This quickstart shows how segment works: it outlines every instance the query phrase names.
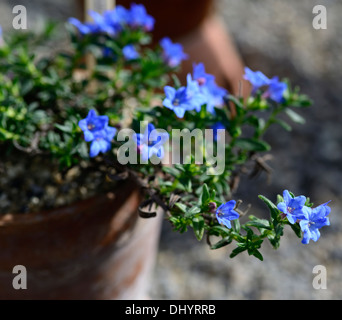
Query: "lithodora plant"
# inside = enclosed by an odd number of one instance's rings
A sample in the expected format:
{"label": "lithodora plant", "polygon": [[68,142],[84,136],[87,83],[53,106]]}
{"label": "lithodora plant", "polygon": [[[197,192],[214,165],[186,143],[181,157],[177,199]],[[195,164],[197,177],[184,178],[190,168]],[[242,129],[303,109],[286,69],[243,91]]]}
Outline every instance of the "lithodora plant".
{"label": "lithodora plant", "polygon": [[214,76],[206,72],[204,64],[200,62],[194,63],[192,72],[185,80],[177,77],[181,62],[188,58],[181,45],[166,37],[158,43],[153,43],[151,33],[154,27],[154,18],[147,13],[143,5],[132,4],[130,8],[119,6],[103,13],[89,12],[94,22],[83,23],[71,17],[66,25],[71,40],[68,48],[43,57],[36,55],[43,40],[50,39],[53,28],[49,25],[42,35],[24,34],[5,35],[1,40],[0,57],[0,141],[3,149],[18,149],[29,154],[44,153],[59,162],[61,169],[73,167],[81,161],[95,161],[108,167],[107,178],[114,180],[133,180],[145,192],[145,198],[139,209],[141,217],[148,218],[156,216],[158,207],[162,208],[174,229],[182,233],[192,228],[197,239],[201,240],[205,237],[211,249],[218,249],[235,242],[230,258],[244,251],[262,260],[260,249],[264,240],[268,239],[274,248],[278,248],[284,227],[288,225],[305,244],[320,237],[319,228],[329,224],[330,209],[327,203],[314,207],[309,198],[295,195],[286,190],[274,202],[260,195],[270,213],[268,221],[249,214],[248,221],[241,225],[240,217],[247,213],[240,209],[241,200],[233,200],[239,177],[253,161],[258,169],[269,170],[262,156],[272,148],[263,137],[271,125],[278,125],[289,132],[292,126],[279,115],[286,114],[291,122],[304,123],[304,119],[294,109],[308,107],[311,101],[287,80],[281,80],[277,77],[269,78],[260,71],[253,71],[246,67],[244,78],[250,82],[252,89],[248,98],[233,95],[216,84]]}

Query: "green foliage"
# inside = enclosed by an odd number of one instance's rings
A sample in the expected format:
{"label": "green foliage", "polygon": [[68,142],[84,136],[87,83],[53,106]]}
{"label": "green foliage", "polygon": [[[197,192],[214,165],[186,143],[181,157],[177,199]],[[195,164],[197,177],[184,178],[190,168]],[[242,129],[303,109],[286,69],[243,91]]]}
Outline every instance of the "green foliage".
{"label": "green foliage", "polygon": [[[256,161],[258,155],[271,151],[271,146],[262,138],[271,125],[275,124],[290,132],[292,128],[287,119],[295,123],[304,124],[304,118],[293,110],[309,106],[311,101],[296,88],[292,89],[289,82],[283,103],[275,103],[264,98],[259,94],[246,100],[229,95],[223,108],[215,108],[215,113],[209,113],[204,105],[201,110],[188,111],[182,121],[170,110],[161,106],[162,90],[166,84],[178,87],[182,84],[175,74],[177,70],[164,64],[159,46],[152,49],[150,35],[140,29],[124,29],[118,38],[104,34],[91,34],[80,36],[70,24],[66,26],[71,38],[71,48],[40,57],[35,49],[43,44],[43,38],[53,42],[54,24],[48,24],[42,34],[37,36],[23,32],[7,37],[5,43],[0,49],[0,146],[10,146],[28,153],[46,153],[59,162],[62,168],[68,168],[82,160],[89,160],[88,146],[78,125],[79,120],[85,118],[90,109],[95,109],[99,115],[107,115],[111,126],[118,128],[130,126],[135,130],[139,121],[151,121],[156,127],[169,131],[172,140],[170,129],[207,129],[219,121],[226,127],[228,139],[225,143],[225,171],[220,175],[210,175],[213,166],[204,151],[203,163],[195,163],[192,148],[189,162],[168,166],[152,165],[128,165],[125,169],[139,177],[144,188],[150,190],[148,194],[159,205],[164,204],[170,222],[176,231],[182,233],[191,228],[199,241],[206,237],[211,249],[218,249],[237,242],[231,254],[232,258],[243,252],[262,260],[260,249],[264,239],[268,239],[274,248],[278,248],[285,225],[289,225],[298,237],[302,236],[298,224],[291,225],[272,202],[263,196],[259,196],[270,211],[270,220],[260,219],[252,215],[246,223],[241,224],[239,220],[232,221],[231,230],[219,224],[211,206],[218,206],[230,199],[238,177],[248,164]],[[122,52],[123,46],[134,43],[141,57],[131,61],[125,60]],[[115,163],[115,151],[123,143],[115,140],[115,146],[108,156]],[[288,119],[279,118],[284,113]],[[176,201],[171,201],[172,197],[177,197]],[[217,141],[212,144],[217,148]],[[212,243],[214,237],[217,241]]]}

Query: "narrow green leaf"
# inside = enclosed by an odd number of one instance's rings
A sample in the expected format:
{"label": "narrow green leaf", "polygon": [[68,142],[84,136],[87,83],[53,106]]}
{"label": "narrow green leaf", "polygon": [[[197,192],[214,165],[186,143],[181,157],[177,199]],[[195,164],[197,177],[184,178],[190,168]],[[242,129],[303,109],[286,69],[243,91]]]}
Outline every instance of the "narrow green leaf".
{"label": "narrow green leaf", "polygon": [[237,246],[238,244],[238,247],[234,249],[230,255],[230,258],[233,258],[239,254],[245,251],[246,249],[247,251],[247,248],[244,243],[240,244],[238,242]]}
{"label": "narrow green leaf", "polygon": [[204,183],[203,185],[201,197],[201,205],[205,205],[208,204],[208,203],[210,199],[210,194],[207,184]]}
{"label": "narrow green leaf", "polygon": [[297,113],[290,109],[286,109],[285,112],[293,122],[301,124],[304,124],[306,122],[304,118]]}
{"label": "narrow green leaf", "polygon": [[235,145],[238,147],[244,150],[251,151],[255,151],[259,152],[268,151],[271,149],[270,145],[264,141],[259,140],[251,138],[238,138],[237,140],[236,138]]}
{"label": "narrow green leaf", "polygon": [[192,224],[194,231],[196,237],[198,241],[201,241],[203,237],[204,233],[204,229],[205,223],[204,218],[201,216],[197,216],[192,219]]}
{"label": "narrow green leaf", "polygon": [[263,195],[259,195],[259,198],[266,204],[269,209],[271,213],[272,218],[275,220],[277,220],[279,216],[280,212],[276,205],[271,201],[264,196]]}
{"label": "narrow green leaf", "polygon": [[223,247],[229,245],[232,241],[233,240],[228,237],[225,238],[219,241],[213,245],[210,246],[210,249],[215,250]]}
{"label": "narrow green leaf", "polygon": [[175,204],[176,208],[177,207],[184,213],[188,212],[187,211],[187,206],[181,203],[177,202]]}

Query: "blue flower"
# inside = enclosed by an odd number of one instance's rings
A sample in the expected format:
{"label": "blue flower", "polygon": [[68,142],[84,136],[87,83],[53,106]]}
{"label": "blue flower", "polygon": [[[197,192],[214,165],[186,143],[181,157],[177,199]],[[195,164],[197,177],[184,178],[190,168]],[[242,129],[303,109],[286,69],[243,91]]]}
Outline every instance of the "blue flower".
{"label": "blue flower", "polygon": [[305,206],[306,198],[305,196],[298,196],[293,198],[290,194],[288,190],[284,190],[283,192],[283,196],[284,202],[280,202],[277,206],[278,209],[286,215],[290,223],[294,224],[299,219],[305,219],[306,215],[306,211],[307,211]]}
{"label": "blue flower", "polygon": [[226,129],[226,128],[221,122],[217,122],[211,126],[211,128],[213,131],[213,135],[214,141],[217,141],[218,139],[217,130],[222,129]]}
{"label": "blue flower", "polygon": [[198,82],[200,89],[201,93],[206,97],[206,101],[207,111],[211,113],[215,113],[214,111],[214,107],[222,106],[224,102],[223,97],[228,94],[227,90],[218,86],[215,81],[215,76],[206,73],[205,68],[203,62],[198,64],[194,64],[193,69],[193,75],[194,79]]}
{"label": "blue flower", "polygon": [[311,238],[315,242],[319,239],[320,235],[319,229],[330,224],[329,218],[327,216],[331,212],[331,208],[326,203],[312,209],[308,207],[306,207],[307,214],[307,218],[302,220],[299,222],[301,229],[304,233],[302,244],[308,244]]}
{"label": "blue flower", "polygon": [[125,8],[121,5],[117,5],[114,10],[109,10],[105,11],[103,15],[104,15],[105,21],[118,31],[122,30],[122,26],[126,25],[129,20],[129,18],[130,12]]}
{"label": "blue flower", "polygon": [[197,82],[192,79],[190,74],[188,74],[187,79],[187,87],[181,87],[177,90],[169,86],[165,86],[164,90],[166,97],[163,101],[163,105],[168,108],[174,111],[178,118],[183,118],[186,111],[189,111],[195,109],[199,112],[201,107],[206,101],[204,95],[200,93],[199,87]]}
{"label": "blue flower", "polygon": [[107,116],[97,116],[94,110],[90,110],[86,118],[79,121],[78,125],[82,130],[84,134],[84,139],[88,142],[92,142],[90,148],[90,156],[93,157],[97,156],[100,152],[104,153],[110,150],[111,146],[111,141],[114,137],[116,133],[117,129],[113,127],[108,126],[108,122],[109,120]]}
{"label": "blue flower", "polygon": [[176,90],[175,88],[168,86],[164,86],[164,90],[166,97],[163,101],[163,105],[168,108],[174,111],[178,118],[183,118],[185,113],[187,110],[191,110],[191,106],[187,97],[186,91],[186,87],[182,87]]}
{"label": "blue flower", "polygon": [[124,56],[126,60],[131,60],[138,59],[140,56],[138,52],[136,50],[134,46],[135,45],[129,44],[124,47],[122,51]]}
{"label": "blue flower", "polygon": [[133,138],[137,145],[139,153],[141,154],[141,160],[146,161],[154,155],[156,155],[159,159],[163,159],[164,155],[164,149],[163,144],[169,140],[169,134],[165,132],[160,132],[156,131],[154,125],[149,123],[146,128],[143,134],[133,134]]}
{"label": "blue flower", "polygon": [[70,18],[68,21],[76,27],[82,35],[88,34],[105,33],[113,36],[119,33],[125,27],[138,28],[142,28],[147,31],[151,31],[153,29],[155,21],[153,17],[147,14],[145,7],[141,4],[132,4],[130,10],[128,10],[119,4],[116,8],[112,10],[107,10],[102,14],[91,10],[87,13],[93,18],[93,22],[82,23],[78,19],[74,18]]}
{"label": "blue flower", "polygon": [[181,61],[188,58],[188,55],[183,52],[183,48],[181,44],[177,43],[173,43],[168,37],[163,37],[165,38],[161,39],[160,44],[163,50],[163,57],[168,66],[173,67],[171,68],[176,67],[180,65]]}
{"label": "blue flower", "polygon": [[84,23],[84,24],[77,19],[75,18],[69,18],[68,21],[69,23],[74,25],[79,31],[82,35],[94,33],[96,33],[98,30],[97,26],[91,23]]}
{"label": "blue flower", "polygon": [[230,200],[230,201],[226,203],[219,206],[216,211],[216,217],[218,221],[220,224],[224,224],[227,228],[231,229],[231,220],[234,220],[239,218],[239,214],[234,210],[236,204],[236,200]]}
{"label": "blue flower", "polygon": [[191,105],[190,111],[191,110],[195,109],[199,112],[201,110],[201,106],[207,103],[207,98],[201,91],[198,82],[195,80],[193,80],[191,74],[187,74],[187,85],[186,89],[187,97]]}
{"label": "blue flower", "polygon": [[128,22],[127,20],[128,25],[134,28],[138,27],[142,27],[145,31],[152,31],[154,27],[155,19],[146,12],[146,8],[141,4],[137,4],[133,3],[131,6],[129,13]]}
{"label": "blue flower", "polygon": [[0,47],[2,47],[4,43],[3,36],[3,31],[1,25],[0,26]]}
{"label": "blue flower", "polygon": [[96,32],[100,32],[109,34],[110,35],[114,35],[116,34],[118,30],[117,31],[116,25],[109,23],[109,22],[106,18],[106,16],[92,10],[89,10],[88,13],[93,19],[94,21],[94,25],[96,29]]}
{"label": "blue flower", "polygon": [[269,86],[267,90],[264,94],[264,97],[268,97],[274,101],[278,103],[281,103],[283,100],[284,102],[284,96],[283,98],[284,93],[287,89],[287,84],[284,82],[279,81],[279,78],[276,76],[270,80]]}
{"label": "blue flower", "polygon": [[264,86],[269,85],[270,81],[270,79],[264,75],[261,71],[253,71],[247,67],[245,67],[245,70],[244,79],[248,80],[252,85],[252,93],[254,94],[260,87]]}

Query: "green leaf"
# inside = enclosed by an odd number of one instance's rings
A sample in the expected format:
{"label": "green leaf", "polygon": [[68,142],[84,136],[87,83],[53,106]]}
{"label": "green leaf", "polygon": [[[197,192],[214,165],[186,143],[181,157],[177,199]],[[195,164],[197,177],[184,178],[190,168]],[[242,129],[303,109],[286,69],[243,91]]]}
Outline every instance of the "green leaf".
{"label": "green leaf", "polygon": [[229,245],[232,241],[233,240],[228,237],[225,238],[210,246],[210,249],[215,250],[223,247]]}
{"label": "green leaf", "polygon": [[233,232],[239,233],[241,228],[239,219],[236,219],[231,221],[233,230],[235,231]]}
{"label": "green leaf", "polygon": [[301,124],[304,124],[306,122],[304,118],[297,113],[290,109],[286,109],[285,112],[293,122]]}
{"label": "green leaf", "polygon": [[[253,220],[246,223],[247,226],[250,226],[255,227],[259,229],[263,229],[272,230],[272,226],[271,228],[269,221],[264,219],[258,219],[254,217],[253,216]],[[251,217],[250,218],[251,220]]]}
{"label": "green leaf", "polygon": [[187,211],[187,206],[181,203],[177,202],[175,204],[176,208],[177,207],[184,213],[188,212]]}
{"label": "green leaf", "polygon": [[67,133],[71,133],[72,131],[72,126],[66,125],[54,124],[54,126],[63,132]]}
{"label": "green leaf", "polygon": [[211,227],[208,232],[209,232],[209,235],[215,235],[217,236],[221,235],[223,237],[227,237],[229,235],[230,231],[228,228],[220,225],[216,225],[216,226]]}
{"label": "green leaf", "polygon": [[196,237],[198,241],[202,240],[204,234],[204,230],[205,222],[203,217],[201,216],[197,216],[192,219],[192,224],[194,231]]}
{"label": "green leaf", "polygon": [[191,218],[192,216],[197,214],[201,212],[201,209],[199,207],[195,206],[192,207],[186,212],[185,217],[187,218]]}
{"label": "green leaf", "polygon": [[264,141],[251,138],[238,138],[237,140],[236,138],[235,145],[238,147],[244,150],[251,151],[261,152],[265,151],[269,151],[271,148],[269,144]]}
{"label": "green leaf", "polygon": [[163,165],[162,170],[165,172],[175,177],[178,177],[180,175],[180,171],[173,167],[168,167],[164,166]]}
{"label": "green leaf", "polygon": [[280,212],[276,205],[271,201],[264,196],[263,195],[259,195],[259,198],[266,204],[270,211],[271,215],[274,220],[278,220],[279,214]]}
{"label": "green leaf", "polygon": [[201,205],[203,206],[208,204],[210,199],[210,194],[207,184],[204,183],[203,186],[201,196]]}
{"label": "green leaf", "polygon": [[260,260],[261,261],[263,261],[263,257],[261,253],[257,250],[256,249],[253,253],[253,257],[254,256]]}
{"label": "green leaf", "polygon": [[290,131],[288,132],[292,131],[292,127],[284,121],[280,119],[277,119],[276,118],[275,123],[277,123],[283,128],[287,131]]}
{"label": "green leaf", "polygon": [[238,247],[234,249],[230,255],[230,258],[233,258],[239,254],[247,250],[246,244],[244,243],[237,243]]}
{"label": "green leaf", "polygon": [[291,228],[299,239],[300,238],[302,237],[302,232],[299,224],[297,223],[293,224],[289,223],[289,224]]}

